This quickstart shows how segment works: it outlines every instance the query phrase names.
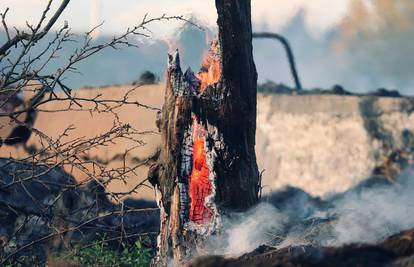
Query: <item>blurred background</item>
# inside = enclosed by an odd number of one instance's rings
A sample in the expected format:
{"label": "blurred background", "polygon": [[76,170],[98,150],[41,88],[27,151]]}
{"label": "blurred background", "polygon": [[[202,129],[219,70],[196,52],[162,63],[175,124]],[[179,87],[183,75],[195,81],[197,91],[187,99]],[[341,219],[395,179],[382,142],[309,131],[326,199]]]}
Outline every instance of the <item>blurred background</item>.
{"label": "blurred background", "polygon": [[[396,89],[405,94],[412,95],[412,79],[411,71],[414,66],[414,57],[411,51],[414,19],[411,15],[414,10],[414,2],[410,0],[340,0],[336,1],[322,0],[307,1],[303,0],[253,0],[252,6],[253,31],[267,31],[280,33],[291,42],[304,88],[329,88],[336,84],[340,84],[349,91],[361,93],[375,90],[379,88]],[[130,0],[115,1],[111,0],[73,0],[55,26],[60,28],[66,20],[75,33],[80,35],[103,22],[102,26],[94,32],[95,42],[102,42],[140,22],[145,14],[152,18],[161,14],[174,15],[183,15],[198,23],[205,30],[177,21],[172,21],[152,24],[149,38],[137,40],[141,48],[133,48],[118,50],[106,50],[101,56],[92,57],[81,64],[78,69],[81,74],[67,76],[67,82],[73,88],[84,86],[99,86],[128,83],[136,80],[141,72],[148,70],[154,73],[163,81],[166,62],[166,53],[178,47],[182,51],[183,65],[198,70],[200,61],[209,41],[214,37],[216,16],[214,1],[194,0],[183,0],[178,2],[173,0],[134,1]],[[294,86],[284,52],[280,44],[272,40],[254,40],[254,54],[259,76],[259,84],[269,80]],[[11,7],[7,18],[9,24],[21,28],[25,26],[26,21],[34,23],[39,19],[46,2],[33,0],[1,0],[1,8]],[[59,60],[66,60],[65,54],[73,51],[77,47],[74,42],[72,47],[68,46],[54,63],[59,66]],[[4,42],[5,35],[0,31],[0,39]]]}

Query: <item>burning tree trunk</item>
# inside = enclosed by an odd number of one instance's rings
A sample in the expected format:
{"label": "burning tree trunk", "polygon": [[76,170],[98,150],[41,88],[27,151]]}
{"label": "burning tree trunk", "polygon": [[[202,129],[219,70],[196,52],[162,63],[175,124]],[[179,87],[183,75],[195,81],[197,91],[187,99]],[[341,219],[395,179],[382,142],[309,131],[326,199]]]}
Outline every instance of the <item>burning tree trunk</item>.
{"label": "burning tree trunk", "polygon": [[255,143],[256,113],[256,91],[257,75],[252,54],[252,38],[250,14],[250,1],[242,0],[216,0],[218,15],[219,39],[212,43],[209,55],[205,58],[200,72],[196,75],[189,69],[183,74],[181,70],[178,51],[169,58],[165,99],[159,124],[163,144],[159,162],[151,171],[150,179],[156,186],[160,194],[159,203],[161,210],[161,226],[159,238],[159,249],[155,265],[166,265],[169,259],[173,259],[175,263],[183,262],[193,254],[195,249],[220,228],[220,216],[228,210],[244,210],[255,204],[258,200],[259,178],[254,147]]}

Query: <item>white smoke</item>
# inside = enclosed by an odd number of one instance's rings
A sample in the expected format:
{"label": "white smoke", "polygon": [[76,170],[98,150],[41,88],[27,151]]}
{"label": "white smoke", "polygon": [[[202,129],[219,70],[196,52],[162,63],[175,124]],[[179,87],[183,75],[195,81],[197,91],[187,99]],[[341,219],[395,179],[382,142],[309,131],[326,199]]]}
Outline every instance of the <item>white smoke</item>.
{"label": "white smoke", "polygon": [[413,200],[414,184],[412,177],[408,177],[403,183],[381,188],[366,189],[359,194],[354,193],[347,196],[335,204],[334,212],[339,215],[337,222],[334,228],[335,239],[332,245],[338,245],[355,242],[373,243],[383,239],[392,234],[409,228],[414,227],[414,204]]}
{"label": "white smoke", "polygon": [[284,198],[276,197],[268,203],[261,203],[247,212],[239,214],[234,214],[223,220],[223,233],[211,244],[210,253],[223,254],[230,256],[237,256],[251,251],[262,245],[268,245],[280,248],[284,247],[301,245],[338,246],[351,243],[373,243],[378,242],[395,233],[414,227],[414,203],[413,199],[414,185],[414,179],[412,175],[405,174],[401,176],[395,184],[387,184],[383,182],[365,183],[343,194],[335,195],[322,200],[316,199],[297,189],[291,190],[291,194],[281,193]]}
{"label": "white smoke", "polygon": [[253,209],[246,213],[238,216],[239,218],[232,223],[230,222],[226,230],[226,235],[228,235],[228,243],[224,251],[226,254],[237,255],[252,250],[265,243],[271,242],[275,238],[274,234],[282,231],[287,223],[286,216],[273,206],[267,203],[261,203]]}

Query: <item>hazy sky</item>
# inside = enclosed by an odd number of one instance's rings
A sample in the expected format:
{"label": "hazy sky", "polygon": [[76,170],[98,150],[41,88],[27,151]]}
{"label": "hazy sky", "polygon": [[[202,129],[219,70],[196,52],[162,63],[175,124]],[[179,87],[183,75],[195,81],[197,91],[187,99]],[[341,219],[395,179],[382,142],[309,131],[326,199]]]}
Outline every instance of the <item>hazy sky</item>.
{"label": "hazy sky", "polygon": [[[110,34],[122,31],[140,21],[145,13],[155,16],[165,13],[169,15],[185,15],[194,14],[205,23],[214,26],[216,18],[214,0],[72,0],[61,19],[58,25],[62,25],[64,20],[68,21],[70,26],[76,31],[85,31],[98,21],[106,21],[100,32]],[[343,16],[350,0],[252,0],[252,9],[253,23],[257,25],[267,24],[276,30],[302,7],[306,12],[306,21],[315,33],[320,32],[338,22]],[[9,25],[23,27],[27,21],[34,23],[40,17],[42,9],[48,1],[45,0],[0,0],[0,10],[10,7],[8,18]],[[163,36],[171,32],[172,27],[177,27],[177,23],[161,23],[153,26],[152,30],[155,34]],[[61,2],[57,0],[54,8]]]}

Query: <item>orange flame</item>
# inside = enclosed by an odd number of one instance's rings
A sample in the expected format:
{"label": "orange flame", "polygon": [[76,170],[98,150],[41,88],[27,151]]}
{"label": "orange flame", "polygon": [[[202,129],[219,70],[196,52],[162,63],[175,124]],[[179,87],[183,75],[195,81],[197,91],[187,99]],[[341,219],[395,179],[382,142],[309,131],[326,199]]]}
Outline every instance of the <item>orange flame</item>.
{"label": "orange flame", "polygon": [[210,223],[212,216],[212,212],[210,208],[205,207],[205,200],[207,196],[211,193],[212,187],[209,177],[210,170],[206,160],[204,133],[204,130],[200,124],[198,124],[195,117],[193,125],[194,126],[193,141],[193,164],[192,173],[190,177],[190,184],[189,189],[191,202],[189,215],[189,219],[194,222],[198,224]]}
{"label": "orange flame", "polygon": [[[200,224],[206,224],[211,222],[213,215],[213,211],[205,205],[206,198],[212,193],[212,182],[209,180],[210,170],[206,160],[205,141],[205,130],[202,125],[198,122],[195,116],[193,118],[193,163],[191,176],[189,178],[189,186],[190,206],[189,217],[190,221]],[[212,42],[209,52],[203,60],[201,71],[196,75],[200,82],[199,95],[203,92],[207,86],[218,82],[221,74],[220,66],[219,42],[216,40]]]}
{"label": "orange flame", "polygon": [[214,40],[211,45],[209,52],[204,58],[202,64],[202,68],[200,72],[196,76],[201,82],[200,91],[200,95],[204,91],[207,86],[218,82],[220,78],[221,73],[220,64],[219,45],[218,40]]}

